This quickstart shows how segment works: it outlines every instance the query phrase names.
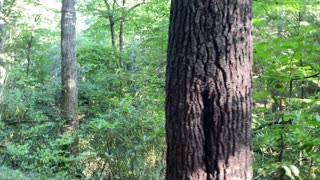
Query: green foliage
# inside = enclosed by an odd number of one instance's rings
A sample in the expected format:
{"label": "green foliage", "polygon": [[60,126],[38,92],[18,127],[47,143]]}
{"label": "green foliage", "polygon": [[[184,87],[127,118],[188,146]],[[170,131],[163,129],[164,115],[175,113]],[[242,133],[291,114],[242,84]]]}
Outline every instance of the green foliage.
{"label": "green foliage", "polygon": [[254,165],[255,175],[257,179],[281,179],[286,177],[290,179],[314,179],[319,178],[318,174],[320,173],[318,168],[320,161],[318,154],[319,148],[317,144],[319,140],[319,121],[317,118],[319,115],[319,102],[318,98],[320,90],[319,71],[320,73],[320,63],[318,55],[319,47],[319,33],[318,29],[319,25],[319,11],[316,10],[318,6],[313,6],[315,2],[310,2],[298,1],[287,3],[284,0],[283,4],[267,4],[260,2],[256,2],[255,7],[256,17],[254,24],[256,35],[255,49],[254,84],[255,91],[254,98],[256,105],[254,109],[254,122],[253,126],[254,134],[254,145],[255,161]]}
{"label": "green foliage", "polygon": [[36,179],[43,180],[65,180],[70,179],[67,175],[62,173],[58,173],[53,176],[43,175],[45,174],[31,173],[24,173],[18,170],[8,169],[10,168],[4,167],[0,167],[0,179],[11,180],[32,180]]}
{"label": "green foliage", "polygon": [[148,109],[144,112],[141,111],[138,104],[134,103],[137,99],[130,97],[119,100],[114,99],[112,102],[115,108],[109,113],[94,119],[90,122],[85,130],[91,132],[89,138],[90,140],[87,152],[92,154],[88,157],[93,158],[101,157],[99,164],[100,169],[96,169],[94,173],[99,175],[101,177],[107,177],[113,179],[126,179],[131,178],[135,179],[148,178],[153,179],[160,175],[163,176],[163,167],[164,165],[162,160],[164,151],[163,118],[158,118],[164,115],[151,109]]}
{"label": "green foliage", "polygon": [[[88,155],[87,159],[83,162],[86,167],[85,171],[88,176],[95,177],[117,179],[139,179],[143,178],[158,179],[164,176],[164,163],[163,159],[165,150],[164,139],[164,60],[160,61],[157,59],[163,59],[164,52],[159,51],[165,42],[161,39],[161,43],[154,45],[154,49],[148,48],[146,43],[151,42],[151,39],[143,40],[141,38],[149,38],[138,34],[133,34],[132,40],[128,44],[126,51],[121,53],[116,51],[111,47],[92,44],[83,44],[78,51],[78,59],[83,73],[80,78],[79,86],[80,94],[80,106],[81,112],[85,114],[85,118],[83,128],[84,141],[87,145],[84,152]],[[119,66],[119,57],[125,62],[126,68],[120,68]],[[156,33],[161,33],[167,29],[157,29]]]}

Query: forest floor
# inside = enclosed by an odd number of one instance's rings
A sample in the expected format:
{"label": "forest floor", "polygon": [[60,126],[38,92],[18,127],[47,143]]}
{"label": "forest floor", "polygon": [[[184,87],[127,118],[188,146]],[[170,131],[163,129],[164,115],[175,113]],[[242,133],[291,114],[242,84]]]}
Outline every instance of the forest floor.
{"label": "forest floor", "polygon": [[18,170],[11,169],[7,167],[2,166],[1,168],[0,166],[0,180],[66,180],[70,179],[62,175],[55,175],[51,177],[46,175],[43,175],[31,172],[22,172]]}

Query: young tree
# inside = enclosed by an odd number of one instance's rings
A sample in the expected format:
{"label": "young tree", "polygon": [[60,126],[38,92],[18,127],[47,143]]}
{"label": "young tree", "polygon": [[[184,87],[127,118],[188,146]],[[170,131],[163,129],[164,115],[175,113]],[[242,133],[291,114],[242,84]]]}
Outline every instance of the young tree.
{"label": "young tree", "polygon": [[77,76],[76,48],[75,40],[76,34],[76,19],[75,4],[75,0],[63,0],[62,3],[61,29],[61,53],[62,81],[61,104],[61,116],[62,120],[69,122],[71,130],[78,129],[79,125],[78,116],[78,99]]}
{"label": "young tree", "polygon": [[252,10],[252,0],[244,0],[220,1],[216,0],[172,0],[171,7],[169,40],[167,66],[166,89],[166,121],[167,155],[167,166],[166,179],[217,179],[222,180],[239,179],[252,179],[251,160],[251,118],[252,90],[251,79],[252,57],[252,32],[251,28]]}

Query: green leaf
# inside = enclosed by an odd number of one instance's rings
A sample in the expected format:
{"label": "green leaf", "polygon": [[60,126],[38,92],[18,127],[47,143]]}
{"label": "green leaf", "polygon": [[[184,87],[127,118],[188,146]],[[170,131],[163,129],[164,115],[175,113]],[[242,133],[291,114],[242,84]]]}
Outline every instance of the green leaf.
{"label": "green leaf", "polygon": [[98,124],[98,129],[102,129],[103,125],[105,122],[105,120],[104,119],[100,119],[99,123]]}
{"label": "green leaf", "polygon": [[298,168],[294,165],[290,165],[289,168],[290,166],[291,172],[292,172],[294,176],[299,176],[299,172],[300,173]]}
{"label": "green leaf", "polygon": [[284,116],[284,121],[286,122],[290,120],[297,120],[298,116],[297,114],[293,112],[288,112],[290,113],[285,113]]}
{"label": "green leaf", "polygon": [[287,176],[291,178],[292,179],[294,179],[294,176],[293,176],[290,168],[286,166],[282,166],[282,167],[285,171]]}

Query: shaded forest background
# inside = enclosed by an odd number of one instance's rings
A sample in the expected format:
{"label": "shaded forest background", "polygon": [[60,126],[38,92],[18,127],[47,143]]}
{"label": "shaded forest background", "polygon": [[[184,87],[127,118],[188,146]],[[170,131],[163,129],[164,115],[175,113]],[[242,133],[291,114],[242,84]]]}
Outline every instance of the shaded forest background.
{"label": "shaded forest background", "polygon": [[[100,179],[163,179],[165,174],[164,103],[164,88],[169,15],[169,2],[161,0],[110,1],[106,0],[78,0],[77,11],[77,46],[80,130],[70,132],[66,131],[64,119],[60,119],[59,98],[61,87],[60,28],[61,2],[40,0],[6,0],[0,10],[0,82],[0,163],[0,177],[15,179],[70,179],[75,178]],[[320,179],[320,99],[320,1],[316,0],[277,1],[273,0],[256,0],[253,7],[254,11],[254,94],[253,131],[254,179]],[[80,153],[76,156],[69,153],[67,147],[71,145],[76,136],[79,140]]]}

